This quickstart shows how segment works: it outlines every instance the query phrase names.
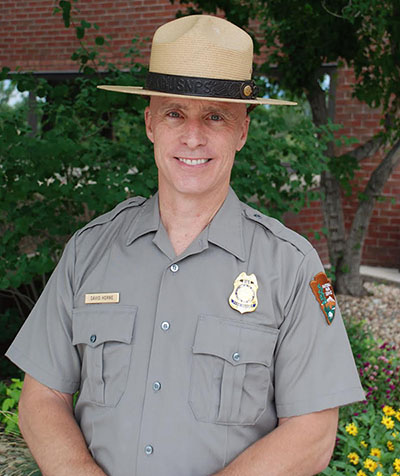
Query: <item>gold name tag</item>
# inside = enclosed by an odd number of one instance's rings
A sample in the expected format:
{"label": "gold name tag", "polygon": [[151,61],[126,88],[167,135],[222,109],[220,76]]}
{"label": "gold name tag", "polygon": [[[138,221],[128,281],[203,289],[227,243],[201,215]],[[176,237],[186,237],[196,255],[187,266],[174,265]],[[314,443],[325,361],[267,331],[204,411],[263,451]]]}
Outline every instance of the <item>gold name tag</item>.
{"label": "gold name tag", "polygon": [[119,293],[94,293],[92,294],[85,294],[85,304],[110,303],[118,303],[119,301]]}

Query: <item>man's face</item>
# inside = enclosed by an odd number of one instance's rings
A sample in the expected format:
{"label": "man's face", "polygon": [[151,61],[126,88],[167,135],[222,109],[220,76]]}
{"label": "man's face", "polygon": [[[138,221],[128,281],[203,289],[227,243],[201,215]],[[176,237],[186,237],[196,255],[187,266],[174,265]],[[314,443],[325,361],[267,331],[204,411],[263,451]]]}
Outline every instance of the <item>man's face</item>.
{"label": "man's face", "polygon": [[158,168],[159,182],[159,188],[171,194],[177,193],[195,195],[204,195],[209,193],[226,194],[229,185],[230,175],[236,152],[242,148],[246,141],[249,123],[249,118],[246,112],[246,106],[242,104],[164,97],[151,97],[150,106],[145,109],[145,119],[147,136],[153,143],[156,164]]}

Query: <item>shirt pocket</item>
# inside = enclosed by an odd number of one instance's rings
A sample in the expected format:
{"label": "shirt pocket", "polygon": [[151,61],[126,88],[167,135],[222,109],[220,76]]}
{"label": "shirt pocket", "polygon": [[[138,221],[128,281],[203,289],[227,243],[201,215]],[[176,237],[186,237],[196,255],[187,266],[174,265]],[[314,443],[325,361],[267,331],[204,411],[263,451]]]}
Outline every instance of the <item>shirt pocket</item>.
{"label": "shirt pocket", "polygon": [[81,359],[81,381],[79,399],[99,405],[115,407],[117,405],[126,389],[128,375],[131,359],[133,340],[134,324],[137,311],[137,306],[131,306],[111,304],[94,304],[89,308],[77,308],[73,310],[73,345],[77,345]]}
{"label": "shirt pocket", "polygon": [[189,403],[197,420],[221,424],[242,425],[253,425],[265,410],[267,405],[268,389],[271,382],[272,361],[279,330],[259,324],[252,324],[211,316],[200,316],[193,345],[192,367],[189,397]]}

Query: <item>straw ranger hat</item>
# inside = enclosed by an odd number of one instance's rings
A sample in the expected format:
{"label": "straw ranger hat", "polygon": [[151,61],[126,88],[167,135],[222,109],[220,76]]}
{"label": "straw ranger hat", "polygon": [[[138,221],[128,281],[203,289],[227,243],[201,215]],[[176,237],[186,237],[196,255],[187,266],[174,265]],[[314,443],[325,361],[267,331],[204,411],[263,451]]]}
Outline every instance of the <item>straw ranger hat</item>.
{"label": "straw ranger hat", "polygon": [[258,88],[252,79],[253,43],[251,38],[245,31],[224,19],[207,15],[192,15],[171,21],[158,28],[153,37],[148,75],[144,87],[102,85],[97,87],[105,90],[149,96],[165,96],[253,104],[293,105],[297,103],[277,99],[257,98]]}

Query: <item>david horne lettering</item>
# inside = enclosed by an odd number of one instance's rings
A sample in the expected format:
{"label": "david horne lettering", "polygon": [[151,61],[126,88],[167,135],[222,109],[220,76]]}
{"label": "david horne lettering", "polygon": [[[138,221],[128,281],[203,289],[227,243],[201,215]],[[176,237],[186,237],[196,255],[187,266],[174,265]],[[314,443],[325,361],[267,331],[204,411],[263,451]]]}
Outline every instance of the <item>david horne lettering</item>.
{"label": "david horne lettering", "polygon": [[91,296],[90,299],[92,301],[101,301],[112,300],[115,298],[111,295],[107,295],[103,296]]}

